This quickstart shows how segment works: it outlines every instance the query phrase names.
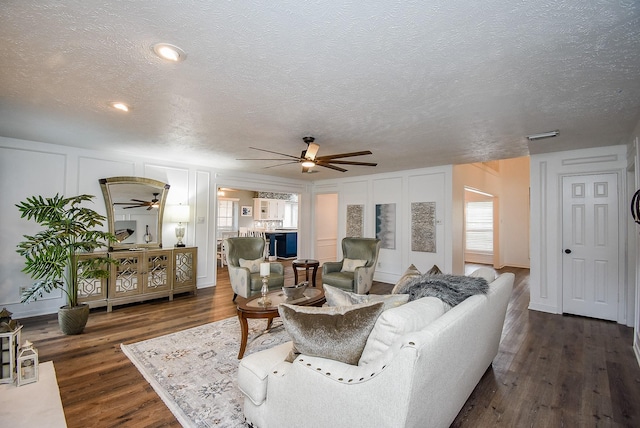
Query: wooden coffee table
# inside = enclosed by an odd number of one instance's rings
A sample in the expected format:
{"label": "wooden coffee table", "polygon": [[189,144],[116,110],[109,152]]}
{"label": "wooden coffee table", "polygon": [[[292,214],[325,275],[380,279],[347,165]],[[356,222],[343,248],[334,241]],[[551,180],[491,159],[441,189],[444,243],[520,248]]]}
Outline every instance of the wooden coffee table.
{"label": "wooden coffee table", "polygon": [[295,300],[288,300],[285,296],[282,290],[275,290],[268,293],[267,296],[271,302],[267,307],[260,303],[261,295],[259,294],[247,299],[237,297],[237,312],[241,328],[241,341],[238,359],[242,358],[246,348],[248,337],[248,319],[257,319],[266,318],[268,321],[266,330],[270,329],[274,318],[279,316],[278,309],[278,305],[282,303],[287,303],[302,306],[321,306],[325,301],[325,297],[322,288],[316,288],[310,287],[305,290],[303,298]]}

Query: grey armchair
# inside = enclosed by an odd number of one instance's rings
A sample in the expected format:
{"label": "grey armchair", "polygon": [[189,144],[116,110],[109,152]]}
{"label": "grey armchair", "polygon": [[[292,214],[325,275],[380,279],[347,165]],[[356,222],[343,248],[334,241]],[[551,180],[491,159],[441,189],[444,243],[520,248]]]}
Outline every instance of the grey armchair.
{"label": "grey armchair", "polygon": [[[241,266],[240,259],[247,261],[256,261],[263,262],[265,242],[264,238],[258,237],[235,237],[224,240],[223,244],[231,285],[234,292],[233,301],[239,295],[245,298],[260,293],[262,285],[262,278],[259,272],[259,263],[253,270],[247,267]],[[272,262],[270,268],[271,273],[269,277],[268,284],[269,290],[280,289],[284,284],[284,268],[282,264],[277,262]]]}
{"label": "grey armchair", "polygon": [[[322,283],[353,292],[359,294],[367,294],[371,289],[381,243],[380,239],[370,238],[346,238],[342,239],[343,260],[339,262],[325,262],[322,267]],[[345,266],[345,259],[354,260],[365,260],[364,266],[357,267],[351,271]]]}

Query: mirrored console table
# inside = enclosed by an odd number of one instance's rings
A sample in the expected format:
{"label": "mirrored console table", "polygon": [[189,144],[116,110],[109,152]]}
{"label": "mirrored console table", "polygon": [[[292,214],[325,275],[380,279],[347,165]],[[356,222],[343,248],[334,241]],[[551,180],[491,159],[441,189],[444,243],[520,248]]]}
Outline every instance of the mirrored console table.
{"label": "mirrored console table", "polygon": [[[118,305],[165,297],[172,301],[174,294],[189,292],[196,294],[197,266],[197,247],[180,247],[165,249],[144,249],[113,251],[107,253],[109,257],[117,259],[118,263],[110,266],[110,275],[108,279],[96,278],[82,281],[79,285],[78,298],[79,303],[86,303],[93,307],[107,306],[107,312],[111,312],[114,305]],[[97,257],[106,253],[88,253],[77,256],[81,258]]]}

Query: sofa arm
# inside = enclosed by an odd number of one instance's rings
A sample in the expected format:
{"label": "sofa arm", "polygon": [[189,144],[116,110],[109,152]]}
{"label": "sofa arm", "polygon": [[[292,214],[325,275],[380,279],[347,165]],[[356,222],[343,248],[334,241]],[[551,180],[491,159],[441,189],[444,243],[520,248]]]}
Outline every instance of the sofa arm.
{"label": "sofa arm", "polygon": [[322,266],[322,274],[325,275],[329,273],[335,272],[339,272],[341,271],[343,262],[341,261],[339,262],[325,262]]}

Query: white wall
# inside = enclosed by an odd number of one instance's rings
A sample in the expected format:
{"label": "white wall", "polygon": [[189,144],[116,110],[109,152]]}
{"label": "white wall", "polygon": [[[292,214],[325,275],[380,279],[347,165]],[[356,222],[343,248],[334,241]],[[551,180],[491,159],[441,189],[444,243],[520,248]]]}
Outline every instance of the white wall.
{"label": "white wall", "polygon": [[[444,271],[451,272],[451,197],[451,186],[452,166],[444,166],[391,173],[369,175],[345,179],[323,180],[315,182],[313,193],[338,193],[338,238],[336,243],[338,259],[342,257],[340,242],[346,234],[346,213],[347,205],[364,205],[364,237],[375,237],[375,204],[396,203],[396,236],[395,249],[381,249],[375,275],[376,280],[394,284],[411,263],[424,272],[436,264]],[[410,250],[410,208],[412,202],[436,202],[436,253],[415,252]]]}
{"label": "white wall", "polygon": [[620,176],[619,183],[620,202],[618,222],[621,226],[620,236],[619,291],[620,300],[618,322],[626,323],[630,316],[626,303],[628,287],[633,285],[625,283],[625,267],[626,217],[628,213],[626,189],[625,185],[627,164],[626,155],[627,147],[621,145],[598,148],[570,151],[531,156],[531,244],[530,309],[553,313],[562,313],[562,198],[562,177],[566,175],[608,172],[616,173]]}
{"label": "white wall", "polygon": [[[192,220],[187,226],[185,243],[189,246],[198,246],[198,288],[215,285],[216,253],[215,228],[215,214],[217,203],[217,186],[287,193],[297,193],[301,195],[301,202],[310,205],[309,184],[305,182],[251,174],[241,174],[215,170],[207,166],[183,165],[157,159],[132,157],[122,153],[86,150],[56,145],[0,137],[0,220],[3,238],[0,242],[0,307],[6,307],[16,318],[52,313],[66,303],[62,294],[58,292],[44,299],[26,305],[20,304],[19,287],[29,286],[32,282],[21,270],[25,264],[15,250],[23,234],[34,234],[37,229],[36,225],[20,218],[15,204],[32,195],[53,196],[56,192],[68,196],[84,193],[96,195],[94,210],[106,216],[106,211],[98,179],[113,176],[138,176],[159,180],[170,185],[167,201],[167,205],[190,204]],[[310,230],[309,206],[302,208],[300,241],[309,249],[311,239],[304,232]],[[162,233],[164,247],[172,247],[175,243],[175,224],[165,222]]]}

